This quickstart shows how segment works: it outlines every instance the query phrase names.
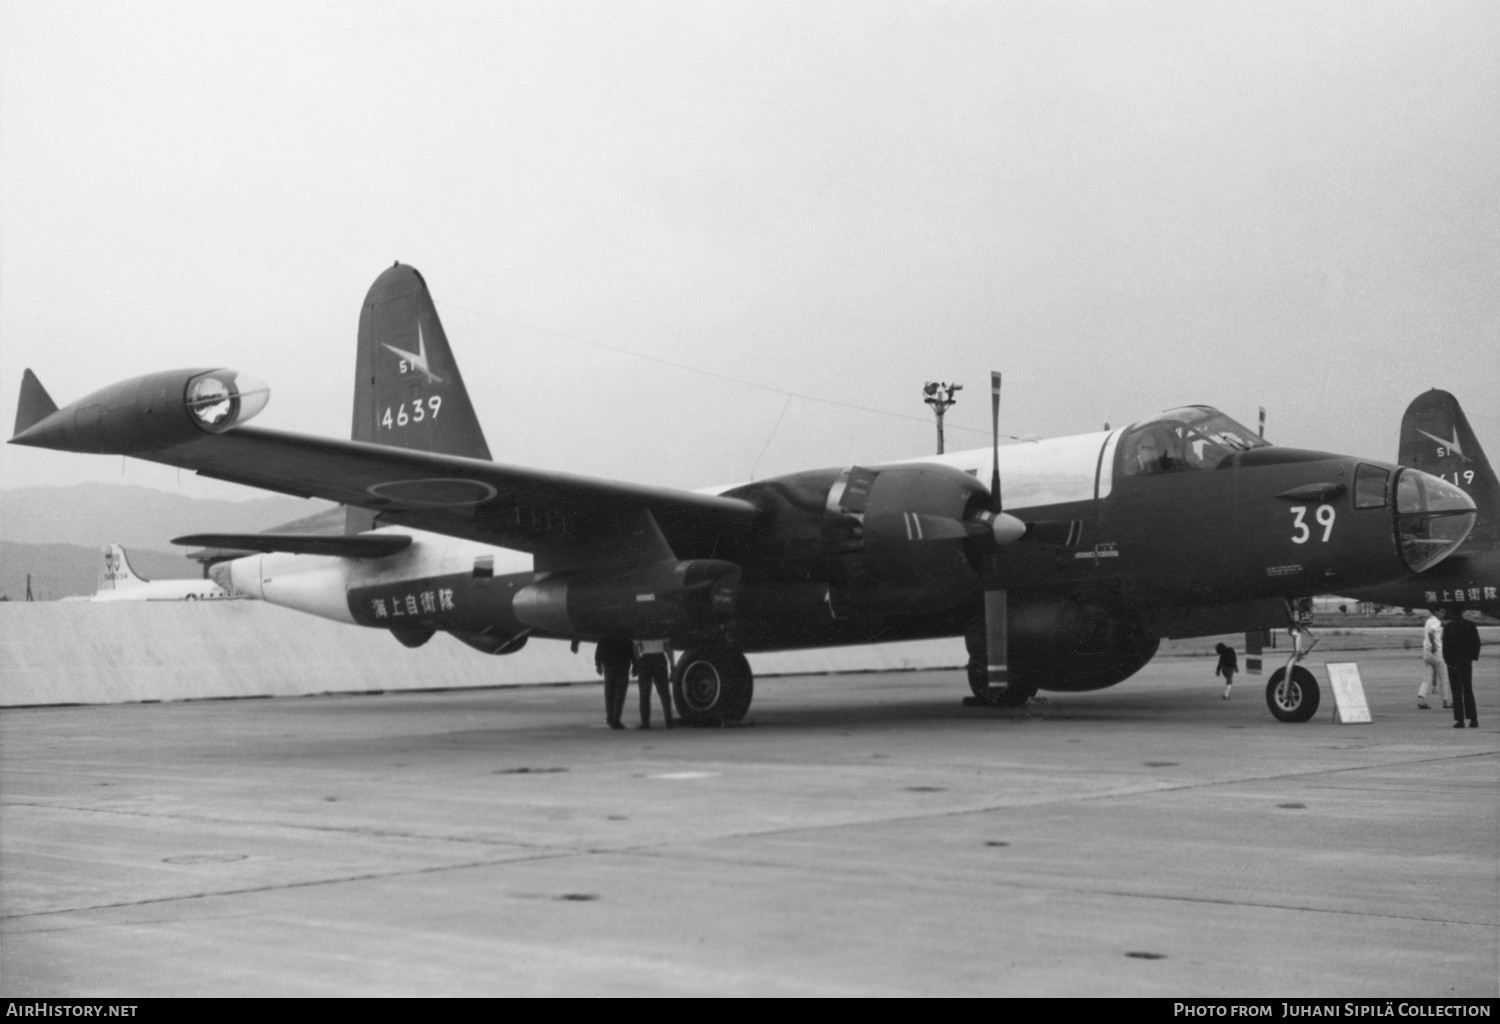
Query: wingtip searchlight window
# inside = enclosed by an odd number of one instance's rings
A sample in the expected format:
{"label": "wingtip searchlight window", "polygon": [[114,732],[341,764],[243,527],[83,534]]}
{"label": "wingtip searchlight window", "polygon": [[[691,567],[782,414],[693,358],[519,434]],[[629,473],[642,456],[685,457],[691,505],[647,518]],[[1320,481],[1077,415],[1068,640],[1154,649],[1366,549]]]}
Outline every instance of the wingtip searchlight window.
{"label": "wingtip searchlight window", "polygon": [[1145,475],[1216,468],[1227,456],[1270,444],[1253,431],[1212,407],[1197,406],[1173,410],[1131,426],[1122,440],[1124,450],[1123,469],[1126,476]]}

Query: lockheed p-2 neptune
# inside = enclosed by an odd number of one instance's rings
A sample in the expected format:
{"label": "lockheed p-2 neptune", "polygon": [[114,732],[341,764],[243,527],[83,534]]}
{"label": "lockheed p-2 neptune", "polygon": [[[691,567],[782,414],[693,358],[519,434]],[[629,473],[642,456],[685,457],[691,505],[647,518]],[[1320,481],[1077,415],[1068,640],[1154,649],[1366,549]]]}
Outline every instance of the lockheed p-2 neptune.
{"label": "lockheed p-2 neptune", "polygon": [[[739,721],[752,703],[753,679],[746,652],[936,637],[965,637],[972,701],[995,705],[1023,703],[1039,690],[1082,691],[1114,686],[1148,663],[1163,638],[1219,634],[1286,623],[1288,600],[1393,581],[1436,564],[1464,540],[1474,522],[1474,504],[1462,489],[1424,472],[1379,461],[1273,445],[1214,408],[1177,408],[1124,428],[999,447],[997,377],[992,404],[997,439],[989,448],[877,465],[832,466],[703,492],[653,487],[494,463],[428,289],[417,270],[397,263],[378,277],[365,299],[359,325],[352,437],[343,441],[245,425],[268,401],[264,384],[231,369],[174,369],[110,385],[60,410],[28,369],[23,381],[13,443],[72,451],[128,455],[267,490],[334,501],[347,507],[345,535],[199,535],[178,541],[257,552],[213,566],[212,577],[237,593],[347,623],[388,630],[403,644],[416,647],[443,631],[486,654],[511,653],[533,638],[583,642],[665,639],[679,652],[672,693],[682,719],[699,725]],[[1301,669],[1272,676],[1267,697],[1277,718],[1306,721],[1318,707],[1318,685]]]}

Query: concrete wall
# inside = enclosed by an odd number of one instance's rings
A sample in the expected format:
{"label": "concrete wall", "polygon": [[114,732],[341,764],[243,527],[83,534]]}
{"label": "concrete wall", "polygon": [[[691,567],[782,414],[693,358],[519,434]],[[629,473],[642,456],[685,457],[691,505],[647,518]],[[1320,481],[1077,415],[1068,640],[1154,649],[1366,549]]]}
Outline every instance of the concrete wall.
{"label": "concrete wall", "polygon": [[[420,649],[406,649],[386,632],[341,625],[258,602],[228,602],[0,603],[0,707],[314,694],[318,693],[472,687],[595,680],[591,645],[583,646],[575,656],[564,642],[534,641],[514,656],[486,656],[441,633]],[[963,665],[964,641],[953,639],[754,655],[750,662],[759,675],[930,668]]]}

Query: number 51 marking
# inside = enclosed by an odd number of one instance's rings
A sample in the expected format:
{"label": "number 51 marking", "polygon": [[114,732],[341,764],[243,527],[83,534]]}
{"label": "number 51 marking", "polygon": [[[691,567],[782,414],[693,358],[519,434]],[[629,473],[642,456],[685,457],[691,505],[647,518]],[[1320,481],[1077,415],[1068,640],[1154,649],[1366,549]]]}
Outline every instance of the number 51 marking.
{"label": "number 51 marking", "polygon": [[[1294,533],[1291,539],[1294,544],[1304,544],[1311,538],[1311,531],[1306,521],[1307,506],[1295,506],[1290,509],[1294,515]],[[1316,523],[1324,527],[1321,543],[1329,541],[1336,517],[1336,511],[1332,506],[1324,504],[1317,507],[1315,514]]]}

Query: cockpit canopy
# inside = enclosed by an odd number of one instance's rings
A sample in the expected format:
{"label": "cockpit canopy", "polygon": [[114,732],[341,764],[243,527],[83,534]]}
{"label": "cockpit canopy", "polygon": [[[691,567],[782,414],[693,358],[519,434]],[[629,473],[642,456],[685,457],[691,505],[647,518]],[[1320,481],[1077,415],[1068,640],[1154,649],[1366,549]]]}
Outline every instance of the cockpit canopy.
{"label": "cockpit canopy", "polygon": [[1123,450],[1123,473],[1129,476],[1216,468],[1226,456],[1270,444],[1253,431],[1212,407],[1192,406],[1167,411],[1157,416],[1134,424],[1125,431],[1120,443]]}

